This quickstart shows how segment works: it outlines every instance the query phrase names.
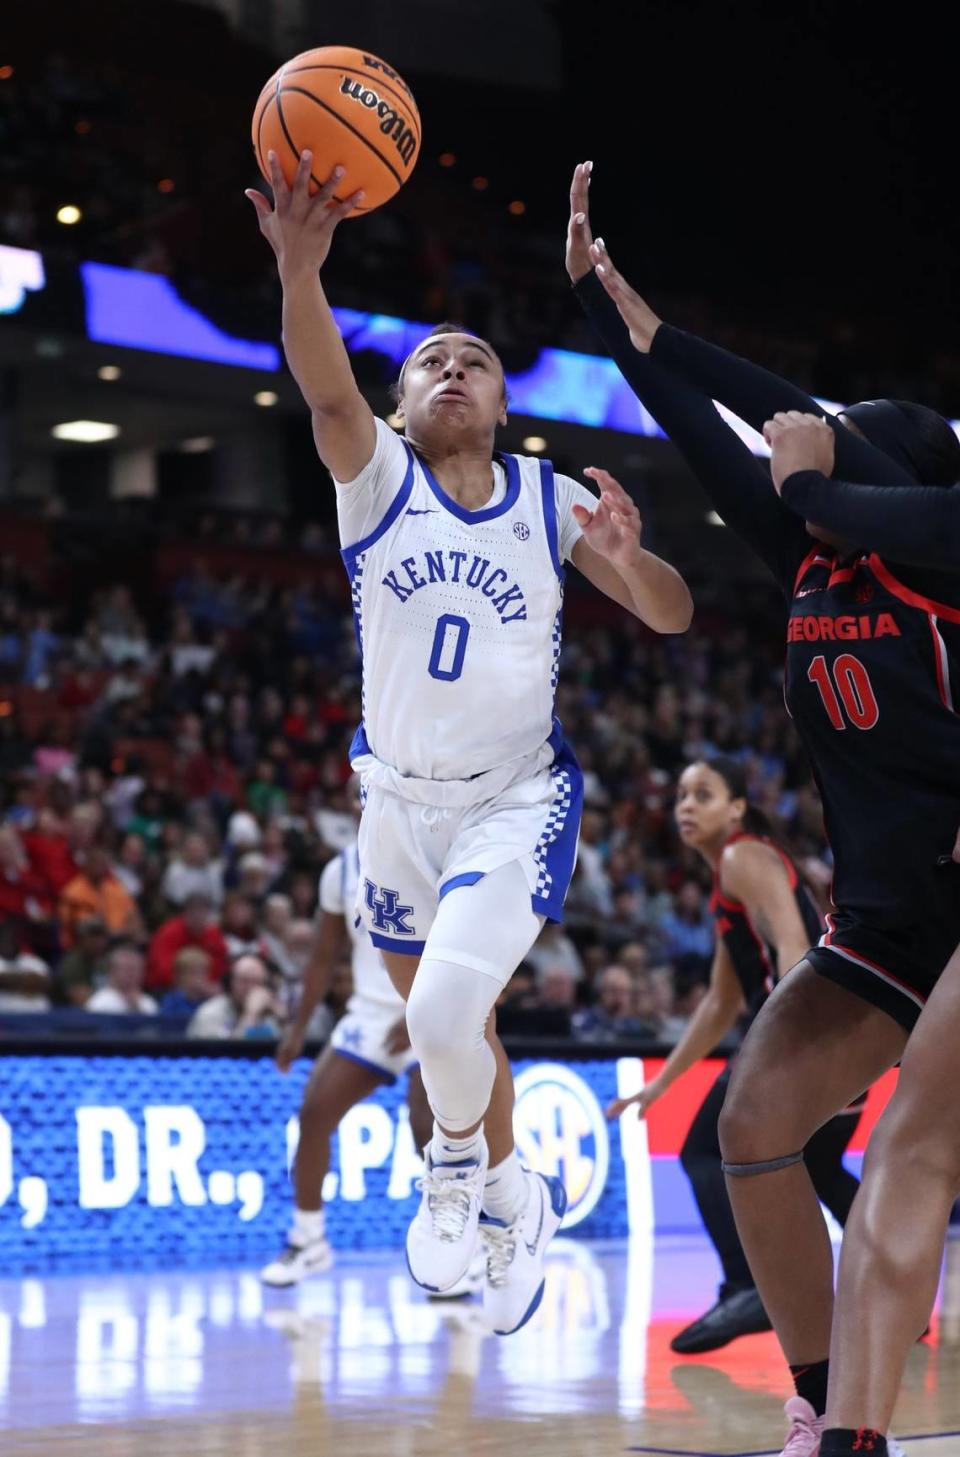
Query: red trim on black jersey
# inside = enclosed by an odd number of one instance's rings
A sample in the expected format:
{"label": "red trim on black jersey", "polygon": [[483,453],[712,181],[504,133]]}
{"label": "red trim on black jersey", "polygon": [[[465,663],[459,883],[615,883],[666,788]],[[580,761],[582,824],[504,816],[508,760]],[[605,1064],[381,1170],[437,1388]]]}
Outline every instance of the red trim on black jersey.
{"label": "red trim on black jersey", "polygon": [[860,952],[855,952],[849,947],[832,943],[836,930],[832,917],[828,914],[826,918],[829,929],[819,942],[820,948],[829,949],[835,954],[848,959],[881,978],[899,990],[916,1004],[922,1007],[926,1005],[926,998],[913,986],[899,978],[885,968],[874,962]]}
{"label": "red trim on black jersey", "polygon": [[945,645],[937,627],[937,616],[931,612],[928,616],[933,642],[934,660],[939,693],[944,706],[951,712],[955,712],[949,676],[949,661]]}
{"label": "red trim on black jersey", "polygon": [[796,593],[800,583],[810,566],[816,563],[827,565],[832,565],[832,559],[823,555],[821,547],[815,545],[800,564],[794,581],[793,592]]}
{"label": "red trim on black jersey", "polygon": [[941,618],[955,624],[960,624],[960,608],[942,604],[915,592],[897,579],[876,553],[871,553],[867,560],[867,565],[881,583],[893,594],[909,605],[918,608],[926,613],[932,613]]}
{"label": "red trim on black jersey", "polygon": [[853,580],[856,569],[853,565],[848,567],[836,568],[832,571],[828,581],[828,588],[832,588],[840,584]]}

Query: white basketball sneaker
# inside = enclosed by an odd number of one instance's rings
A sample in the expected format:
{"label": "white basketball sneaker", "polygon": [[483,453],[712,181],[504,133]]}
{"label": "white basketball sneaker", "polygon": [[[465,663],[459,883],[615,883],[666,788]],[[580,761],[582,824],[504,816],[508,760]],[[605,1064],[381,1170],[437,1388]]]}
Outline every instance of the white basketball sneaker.
{"label": "white basketball sneaker", "polygon": [[449,1301],[480,1294],[484,1287],[486,1279],[486,1256],[482,1245],[477,1245],[467,1270],[461,1280],[447,1290],[427,1292],[432,1301]]}
{"label": "white basketball sneaker", "polygon": [[289,1242],[279,1256],[260,1271],[260,1280],[266,1285],[279,1288],[297,1285],[309,1276],[329,1271],[334,1262],[333,1250],[325,1236],[302,1245]]}
{"label": "white basketball sneaker", "polygon": [[561,1224],[567,1203],[566,1191],[560,1179],[527,1172],[528,1196],[524,1210],[511,1226],[486,1217],[481,1220],[480,1230],[487,1257],[487,1277],[484,1292],[484,1311],[492,1330],[499,1335],[511,1334],[522,1327],[534,1315],[542,1299],[545,1282],[543,1271],[546,1248]]}
{"label": "white basketball sneaker", "polygon": [[415,1282],[430,1293],[445,1293],[460,1282],[467,1272],[476,1247],[478,1225],[488,1162],[486,1143],[482,1141],[480,1158],[452,1163],[433,1163],[429,1148],[424,1152],[425,1172],[416,1187],[422,1191],[421,1204],[408,1230],[406,1244],[408,1268]]}

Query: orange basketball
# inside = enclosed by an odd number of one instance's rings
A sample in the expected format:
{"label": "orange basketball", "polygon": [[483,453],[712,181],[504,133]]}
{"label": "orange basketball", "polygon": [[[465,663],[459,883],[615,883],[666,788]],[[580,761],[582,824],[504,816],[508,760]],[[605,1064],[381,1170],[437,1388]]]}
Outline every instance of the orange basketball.
{"label": "orange basketball", "polygon": [[410,88],[390,65],[366,51],[344,46],[328,46],[304,52],[283,65],[265,85],[255,107],[252,126],[253,145],[260,171],[268,181],[267,152],[274,149],[287,183],[292,182],[302,150],[313,151],[310,191],[319,190],[337,164],[347,169],[337,194],[340,201],[362,188],[365,194],[362,205],[351,212],[352,217],[372,211],[393,196],[411,175],[421,148],[420,114]]}

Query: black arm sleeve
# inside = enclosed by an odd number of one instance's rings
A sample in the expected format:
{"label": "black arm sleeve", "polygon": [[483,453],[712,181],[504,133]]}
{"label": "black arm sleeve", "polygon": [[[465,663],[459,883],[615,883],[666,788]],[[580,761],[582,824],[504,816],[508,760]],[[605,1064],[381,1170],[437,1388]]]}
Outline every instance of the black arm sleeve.
{"label": "black arm sleeve", "polygon": [[946,488],[916,486],[892,487],[845,482],[812,470],[795,472],[783,485],[782,500],[797,514],[851,542],[868,548],[889,560],[914,566],[960,572],[960,487]]}
{"label": "black arm sleeve", "polygon": [[797,569],[812,544],[801,522],[776,495],[766,469],[722,419],[708,394],[633,346],[626,326],[593,270],[576,283],[574,291],[614,361],[639,399],[679,450],[725,523],[738,533],[766,563],[789,594]]}
{"label": "black arm sleeve", "polygon": [[843,479],[875,483],[884,486],[909,486],[916,482],[888,456],[831,416],[807,393],[765,369],[693,335],[667,325],[659,325],[649,356],[722,404],[758,431],[779,411],[795,410],[825,418],[834,430],[837,474]]}

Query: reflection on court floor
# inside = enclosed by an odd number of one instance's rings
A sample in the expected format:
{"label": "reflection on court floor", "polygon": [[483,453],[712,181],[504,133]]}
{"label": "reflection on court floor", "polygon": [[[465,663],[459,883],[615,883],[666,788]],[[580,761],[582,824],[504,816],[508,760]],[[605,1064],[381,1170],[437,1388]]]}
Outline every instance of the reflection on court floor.
{"label": "reflection on court floor", "polygon": [[[326,1452],[425,1457],[461,1446],[470,1453],[553,1457],[659,1449],[692,1454],[729,1454],[770,1450],[783,1430],[784,1368],[772,1336],[750,1337],[715,1355],[681,1362],[668,1348],[673,1333],[709,1302],[717,1276],[712,1254],[701,1240],[661,1239],[655,1253],[646,1241],[600,1245],[566,1239],[555,1243],[541,1315],[518,1335],[503,1340],[485,1333],[480,1302],[430,1303],[416,1290],[395,1253],[344,1257],[334,1272],[291,1292],[264,1291],[251,1271],[218,1271],[130,1277],[61,1277],[0,1282],[0,1414],[5,1452],[51,1454],[71,1440],[74,1450],[116,1457],[196,1453],[237,1457],[315,1457]],[[917,1457],[945,1457],[960,1452],[960,1241],[949,1245],[942,1303],[931,1338],[913,1351],[898,1417],[898,1433],[917,1436]]]}

